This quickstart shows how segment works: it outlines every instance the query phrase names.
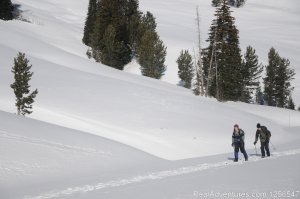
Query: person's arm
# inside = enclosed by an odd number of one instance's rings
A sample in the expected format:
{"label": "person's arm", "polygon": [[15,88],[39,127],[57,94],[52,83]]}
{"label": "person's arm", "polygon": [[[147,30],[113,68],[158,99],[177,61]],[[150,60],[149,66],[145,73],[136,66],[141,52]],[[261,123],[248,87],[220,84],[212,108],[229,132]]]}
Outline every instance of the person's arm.
{"label": "person's arm", "polygon": [[241,129],[240,128],[240,133],[242,141],[244,142],[245,136],[245,132]]}
{"label": "person's arm", "polygon": [[255,138],[254,145],[257,143],[259,134],[259,130],[257,130],[256,133]]}
{"label": "person's arm", "polygon": [[232,146],[234,146],[234,133],[232,136]]}

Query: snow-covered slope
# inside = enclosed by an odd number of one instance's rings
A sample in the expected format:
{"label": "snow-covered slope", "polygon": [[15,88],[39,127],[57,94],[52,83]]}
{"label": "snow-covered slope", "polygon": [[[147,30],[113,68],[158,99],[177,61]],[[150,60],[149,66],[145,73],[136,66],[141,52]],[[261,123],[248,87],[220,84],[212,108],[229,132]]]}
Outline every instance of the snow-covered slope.
{"label": "snow-covered slope", "polygon": [[[297,112],[245,104],[219,103],[214,100],[196,97],[188,90],[164,82],[126,73],[112,69],[87,59],[85,55],[86,47],[81,43],[82,31],[88,1],[56,1],[44,0],[37,2],[28,0],[20,2],[23,14],[31,23],[19,21],[0,22],[1,35],[0,48],[1,63],[0,74],[1,88],[0,109],[7,111],[14,112],[14,100],[13,93],[9,86],[13,77],[10,71],[13,63],[13,59],[19,51],[25,52],[33,65],[34,76],[32,80],[32,86],[39,89],[39,94],[35,104],[32,117],[45,121],[112,139],[166,159],[179,159],[210,155],[232,150],[230,144],[230,136],[233,124],[238,123],[246,132],[248,137],[247,142],[251,143],[254,136],[256,122],[260,122],[266,125],[279,136],[273,137],[278,143],[287,141],[289,136],[284,128],[288,126],[298,126],[300,122],[300,116]],[[186,21],[177,19],[179,25],[171,22],[171,17],[165,15],[171,12],[178,12],[181,16],[184,12],[180,9],[192,10],[187,15],[193,18],[195,0],[183,6],[181,1],[172,4],[147,1],[140,2],[142,8],[148,8],[156,14],[162,37],[166,37],[166,43],[171,50],[177,49],[172,45],[178,45],[181,49],[186,45],[184,33],[179,33],[180,37],[172,34],[177,31],[169,29],[177,27],[182,30],[180,25]],[[208,7],[209,3],[200,1],[200,8],[207,12],[214,9]],[[191,33],[193,26],[189,25],[187,32]],[[275,111],[280,118],[271,117]],[[169,58],[174,58],[174,53],[171,52]],[[247,7],[240,9],[247,12]],[[166,23],[170,28],[166,29]],[[167,33],[171,33],[167,39]],[[161,10],[160,14],[155,12]],[[185,44],[181,45],[180,40]]]}
{"label": "snow-covered slope", "polygon": [[[141,0],[140,5],[143,10],[150,10],[157,18],[159,32],[168,47],[167,63],[169,68],[163,82],[113,69],[87,59],[85,53],[87,48],[81,41],[88,0],[16,0],[12,2],[22,4],[23,17],[32,22],[12,21],[5,22],[0,20],[0,192],[0,198],[14,199],[18,198],[91,198],[195,198],[194,191],[228,191],[235,185],[234,191],[269,191],[281,188],[295,192],[299,186],[299,175],[297,171],[299,163],[300,117],[299,112],[269,107],[240,103],[219,103],[212,99],[196,97],[188,90],[174,85],[177,81],[175,61],[180,50],[187,48],[191,49],[195,42],[194,18],[195,6],[199,4],[202,21],[202,36],[204,40],[214,11],[210,6],[210,1],[178,0],[171,1]],[[292,63],[300,63],[296,54],[299,43],[296,36],[299,32],[298,1],[294,0],[282,1],[267,1],[249,0],[244,8],[235,10],[237,21],[241,34],[241,44],[243,48],[249,44],[256,48],[262,59],[266,61],[266,53],[272,45],[279,50],[280,54],[290,58]],[[14,95],[9,86],[13,81],[11,70],[13,59],[19,51],[25,52],[33,67],[32,88],[38,88],[39,92],[31,119],[15,116]],[[268,160],[262,160],[254,155],[253,141],[257,122],[264,124],[272,131],[272,143],[276,146],[276,150],[271,146],[273,157]],[[249,163],[232,164],[231,129],[236,122],[246,131],[246,146],[250,159]],[[258,177],[264,176],[272,183],[269,187],[264,181],[252,179],[254,170],[258,172]],[[296,103],[299,98],[299,68],[296,68]],[[129,67],[132,71],[136,70],[136,64],[132,63]],[[281,172],[277,165],[286,168],[286,172]],[[273,41],[278,41],[278,47]]]}
{"label": "snow-covered slope", "polygon": [[[290,59],[291,63],[291,67],[295,69],[296,73],[295,80],[292,82],[295,89],[293,96],[296,104],[300,107],[300,63],[299,52],[300,40],[298,35],[300,35],[300,2],[297,0],[248,0],[243,8],[232,8],[234,17],[236,18],[236,25],[240,32],[240,46],[243,54],[249,44],[255,49],[261,62],[265,65],[268,63],[268,53],[271,47],[274,47],[279,53],[282,56]],[[215,8],[211,7],[211,0],[194,0],[180,1],[140,0],[140,6],[144,11],[149,10],[155,14],[158,24],[158,30],[163,40],[168,48],[168,53],[166,62],[168,67],[166,74],[163,78],[163,80],[174,84],[178,84],[177,66],[176,61],[181,50],[188,48],[192,54],[194,48],[197,48],[196,10],[198,5],[201,21],[201,32],[202,46],[206,48],[207,44],[205,41],[208,37],[208,31],[214,15]],[[138,69],[134,70],[131,66],[129,70],[138,74]]]}
{"label": "snow-covered slope", "polygon": [[60,189],[65,186],[74,186],[98,181],[99,179],[107,181],[113,178],[125,178],[138,172],[146,172],[150,162],[156,164],[161,160],[150,155],[136,150],[131,147],[96,136],[74,130],[64,128],[42,122],[15,116],[1,111],[0,114],[1,121],[0,138],[0,152],[1,156],[0,171],[0,198],[21,198],[26,195],[32,195],[54,189]]}
{"label": "snow-covered slope", "polygon": [[[1,124],[0,135],[0,198],[15,199],[87,198],[91,199],[102,198],[126,198],[130,199],[137,198],[193,198],[208,192],[220,193],[233,192],[237,194],[241,192],[250,193],[266,193],[270,195],[269,191],[287,190],[296,191],[299,186],[299,175],[298,168],[300,159],[299,128],[292,128],[288,131],[293,138],[287,145],[277,145],[276,150],[271,146],[272,157],[265,159],[256,156],[254,149],[248,150],[249,162],[240,161],[239,163],[232,163],[232,153],[202,158],[190,159],[179,161],[166,161],[145,153],[123,144],[75,130],[69,129],[38,121],[21,117],[0,111]],[[259,179],[262,175],[267,178],[270,184],[252,177],[254,172]],[[285,171],[281,172],[284,167]]]}

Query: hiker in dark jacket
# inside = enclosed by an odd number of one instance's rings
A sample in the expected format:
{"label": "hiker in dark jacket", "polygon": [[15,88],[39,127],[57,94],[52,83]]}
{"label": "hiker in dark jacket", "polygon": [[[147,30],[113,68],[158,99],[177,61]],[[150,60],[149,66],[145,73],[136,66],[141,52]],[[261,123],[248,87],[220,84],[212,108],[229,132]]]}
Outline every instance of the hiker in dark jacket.
{"label": "hiker in dark jacket", "polygon": [[234,154],[235,158],[234,161],[237,162],[238,160],[238,155],[239,149],[243,154],[246,162],[248,160],[248,156],[246,152],[244,146],[245,148],[244,138],[245,140],[245,134],[243,130],[239,128],[239,127],[236,123],[234,126],[234,130],[232,136],[232,145],[234,148]]}
{"label": "hiker in dark jacket", "polygon": [[269,145],[271,134],[271,132],[265,126],[261,126],[259,122],[257,125],[257,129],[255,139],[254,145],[256,145],[259,137],[261,144],[261,157],[264,158],[265,156],[265,151],[268,157],[269,155],[270,157]]}

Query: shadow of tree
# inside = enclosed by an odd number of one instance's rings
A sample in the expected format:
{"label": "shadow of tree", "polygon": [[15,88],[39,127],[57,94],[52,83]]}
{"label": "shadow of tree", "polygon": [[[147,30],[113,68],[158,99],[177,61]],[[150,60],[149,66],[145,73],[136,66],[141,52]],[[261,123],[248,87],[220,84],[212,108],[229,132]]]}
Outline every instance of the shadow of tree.
{"label": "shadow of tree", "polygon": [[13,7],[13,18],[19,20],[30,23],[32,22],[22,16],[22,13],[25,11],[21,10],[21,4],[14,4]]}

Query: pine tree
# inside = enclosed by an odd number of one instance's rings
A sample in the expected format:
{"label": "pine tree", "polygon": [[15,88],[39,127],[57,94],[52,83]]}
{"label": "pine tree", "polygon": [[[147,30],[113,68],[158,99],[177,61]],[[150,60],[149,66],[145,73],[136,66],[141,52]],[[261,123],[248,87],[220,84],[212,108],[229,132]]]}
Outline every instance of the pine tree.
{"label": "pine tree", "polygon": [[295,74],[294,70],[289,68],[290,62],[288,59],[284,58],[280,58],[280,62],[278,68],[278,70],[276,78],[276,87],[275,87],[277,92],[275,96],[278,108],[279,107],[283,107],[287,106],[289,95],[290,97],[291,92],[293,89],[293,87],[291,87],[291,80],[293,80],[293,77]]}
{"label": "pine tree", "polygon": [[288,109],[295,110],[295,105],[293,100],[291,96],[289,96],[287,107]]}
{"label": "pine tree", "polygon": [[88,11],[86,20],[84,30],[84,35],[82,40],[84,44],[88,45],[89,47],[91,44],[91,37],[90,39],[93,29],[96,18],[97,8],[97,0],[90,0],[89,3]]}
{"label": "pine tree", "polygon": [[203,61],[205,73],[209,76],[213,76],[214,78],[207,77],[208,90],[209,96],[215,96],[218,100],[223,101],[231,100],[234,101],[240,100],[242,92],[241,58],[239,43],[238,31],[234,23],[235,18],[231,16],[231,12],[226,0],[222,0],[222,5],[216,9],[216,19],[214,19],[210,29],[210,32],[208,42],[210,43],[208,48],[204,50],[204,56]]}
{"label": "pine tree", "polygon": [[33,72],[30,72],[32,65],[29,65],[29,60],[26,58],[24,53],[19,52],[16,59],[15,57],[14,60],[14,65],[12,69],[12,74],[13,72],[15,81],[12,85],[11,83],[11,87],[14,91],[14,93],[16,97],[16,103],[17,111],[18,115],[23,114],[21,115],[30,114],[33,112],[29,109],[32,109],[32,104],[34,101],[34,99],[38,93],[37,89],[30,93],[30,87],[29,82],[32,78]]}
{"label": "pine tree", "polygon": [[194,94],[197,96],[201,95],[202,97],[205,93],[204,89],[205,85],[204,76],[203,66],[199,60],[203,58],[196,59],[196,56],[194,56],[195,64],[194,62],[195,74],[195,80],[193,86],[194,86],[193,89]]}
{"label": "pine tree", "polygon": [[243,62],[242,63],[242,67],[241,71],[243,79],[243,89],[242,94],[241,101],[248,103],[250,103],[252,98],[253,91],[259,86],[259,79],[261,78],[261,74],[263,70],[262,64],[258,64],[258,57],[255,53],[255,50],[250,46],[248,46],[245,53]]}
{"label": "pine tree", "polygon": [[103,47],[100,53],[99,57],[101,62],[106,65],[111,66],[120,70],[123,70],[124,63],[128,63],[130,61],[130,57],[126,55],[130,54],[128,53],[129,49],[127,47],[123,42],[119,42],[116,37],[116,33],[115,28],[111,25],[110,25],[105,32],[102,41],[102,45]]}
{"label": "pine tree", "polygon": [[141,17],[137,32],[137,44],[136,48],[141,42],[142,38],[147,31],[152,32],[156,32],[156,29],[157,25],[155,19],[155,18],[151,12],[147,11],[147,13],[141,16]]}
{"label": "pine tree", "polygon": [[215,7],[222,5],[221,4],[221,0],[212,0],[212,6]]}
{"label": "pine tree", "polygon": [[[134,35],[134,30],[137,26],[137,24],[132,24],[133,19],[138,21],[140,14],[138,10],[138,0],[100,0],[98,3],[97,12],[97,16],[94,24],[92,33],[91,38],[92,56],[98,61],[102,61],[104,57],[112,57],[117,60],[112,61],[118,65],[111,65],[111,66],[122,70],[124,66],[131,61],[132,57],[132,46],[135,40]],[[111,52],[107,48],[107,38],[108,34],[106,34],[108,30],[112,31],[111,25],[114,29],[115,34],[115,38],[113,43],[117,45],[113,48],[118,50],[117,51],[118,56],[109,55],[105,53]]]}
{"label": "pine tree", "polygon": [[[240,7],[244,5],[245,4],[245,0],[228,0],[227,3],[228,5],[236,7]],[[212,0],[212,5],[213,7],[217,7],[221,5],[222,4],[222,0]]]}
{"label": "pine tree", "polygon": [[277,70],[280,60],[280,58],[278,54],[275,50],[274,48],[271,48],[269,53],[268,54],[268,58],[269,62],[267,66],[266,67],[266,76],[264,79],[264,93],[266,97],[267,105],[272,106],[276,106],[276,97],[275,99],[276,91],[276,78]]}
{"label": "pine tree", "polygon": [[260,86],[259,85],[256,89],[256,95],[255,93],[256,99],[256,104],[263,105],[264,105],[264,95],[262,91]]}
{"label": "pine tree", "polygon": [[245,0],[236,0],[235,5],[236,7],[240,7],[244,5],[245,4]]}
{"label": "pine tree", "polygon": [[164,63],[165,62],[166,52],[166,48],[163,44],[156,32],[150,31],[146,31],[146,32],[142,38],[140,43],[137,49],[137,58],[138,62],[141,66],[141,71],[144,76],[146,76],[154,78],[159,79],[163,76],[166,69],[166,67]]}
{"label": "pine tree", "polygon": [[190,89],[192,85],[192,81],[194,74],[194,70],[193,66],[192,57],[187,50],[184,51],[182,50],[177,60],[178,68],[178,75],[182,82],[183,87]]}
{"label": "pine tree", "polygon": [[290,63],[288,59],[284,58],[281,58],[276,50],[272,47],[268,55],[269,60],[269,64],[266,67],[266,77],[264,78],[265,90],[264,92],[267,99],[267,104],[270,106],[285,107],[287,104],[289,95],[293,89],[293,87],[291,87],[291,81],[293,77],[295,74],[294,70],[289,68]]}
{"label": "pine tree", "polygon": [[11,0],[1,0],[0,3],[0,19],[5,20],[12,20],[13,18],[13,13],[12,15],[13,10],[13,6],[11,2]]}

